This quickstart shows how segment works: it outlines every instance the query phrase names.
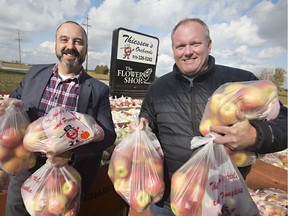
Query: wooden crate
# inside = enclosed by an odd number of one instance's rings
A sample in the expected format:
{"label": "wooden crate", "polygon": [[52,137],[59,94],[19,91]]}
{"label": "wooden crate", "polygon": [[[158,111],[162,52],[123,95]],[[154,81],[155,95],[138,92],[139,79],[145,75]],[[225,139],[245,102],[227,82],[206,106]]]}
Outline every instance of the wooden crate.
{"label": "wooden crate", "polygon": [[125,201],[115,192],[113,185],[107,174],[108,168],[108,164],[101,166],[98,172],[96,181],[94,187],[91,192],[85,195],[85,200],[81,207],[80,216],[96,216],[94,215],[101,216],[128,216],[129,207]]}
{"label": "wooden crate", "polygon": [[0,192],[0,216],[5,216],[5,212],[6,200],[7,193],[5,192]]}
{"label": "wooden crate", "polygon": [[288,174],[287,170],[272,165],[260,160],[257,160],[255,164],[252,165],[252,168],[246,179],[246,183],[248,187],[248,188],[253,189],[274,188],[282,189],[283,190],[287,191],[287,174]]}

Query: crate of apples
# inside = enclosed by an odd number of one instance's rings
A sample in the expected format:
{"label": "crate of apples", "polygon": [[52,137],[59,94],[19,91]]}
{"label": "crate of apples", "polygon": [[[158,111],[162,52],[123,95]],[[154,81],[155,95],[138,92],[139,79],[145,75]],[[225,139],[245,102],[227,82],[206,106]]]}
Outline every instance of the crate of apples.
{"label": "crate of apples", "polygon": [[163,160],[159,156],[155,150],[152,154],[148,147],[141,143],[137,143],[131,148],[124,146],[120,144],[116,146],[111,157],[108,169],[108,175],[113,183],[115,191],[129,204],[131,208],[138,212],[143,212],[152,203],[158,202],[162,197],[164,192],[163,169]]}

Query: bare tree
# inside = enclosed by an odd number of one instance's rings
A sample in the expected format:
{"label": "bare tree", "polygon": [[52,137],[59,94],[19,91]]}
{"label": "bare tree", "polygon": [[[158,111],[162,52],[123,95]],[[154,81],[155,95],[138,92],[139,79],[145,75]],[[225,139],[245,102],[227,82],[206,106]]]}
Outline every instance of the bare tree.
{"label": "bare tree", "polygon": [[258,77],[259,80],[271,80],[278,88],[278,89],[282,88],[282,86],[284,82],[284,76],[286,72],[286,70],[282,68],[271,69],[265,68],[267,69],[263,69],[263,70]]}

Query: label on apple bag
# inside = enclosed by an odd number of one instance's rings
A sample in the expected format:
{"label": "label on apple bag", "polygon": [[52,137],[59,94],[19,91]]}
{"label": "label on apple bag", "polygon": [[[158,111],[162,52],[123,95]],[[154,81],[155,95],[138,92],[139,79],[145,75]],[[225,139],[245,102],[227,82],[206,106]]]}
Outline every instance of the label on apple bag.
{"label": "label on apple bag", "polygon": [[74,112],[65,110],[64,108],[56,107],[48,113],[48,115],[43,118],[42,124],[46,135],[48,139],[47,143],[47,152],[62,152],[71,148],[82,144],[92,140],[95,134],[93,130],[89,125],[85,124],[85,120],[84,115]]}
{"label": "label on apple bag", "polygon": [[231,170],[233,166],[232,162],[229,160],[217,167],[217,170],[213,169],[209,169],[208,179],[204,196],[202,202],[202,216],[211,215],[249,215],[254,216],[258,215],[258,209],[251,197],[242,179],[233,167]]}

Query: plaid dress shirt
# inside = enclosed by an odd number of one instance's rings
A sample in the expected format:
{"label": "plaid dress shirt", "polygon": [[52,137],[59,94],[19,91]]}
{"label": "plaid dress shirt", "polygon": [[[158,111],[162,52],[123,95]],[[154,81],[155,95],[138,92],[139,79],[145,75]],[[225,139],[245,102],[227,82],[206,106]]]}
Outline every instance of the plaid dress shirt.
{"label": "plaid dress shirt", "polygon": [[57,106],[61,106],[64,107],[69,110],[73,111],[77,111],[78,100],[79,92],[79,80],[83,71],[82,69],[79,74],[73,77],[68,78],[63,80],[59,75],[57,64],[56,64],[52,72],[51,78],[50,79],[43,93],[42,98],[39,105],[39,109],[38,113],[39,117],[46,115],[51,109]]}

